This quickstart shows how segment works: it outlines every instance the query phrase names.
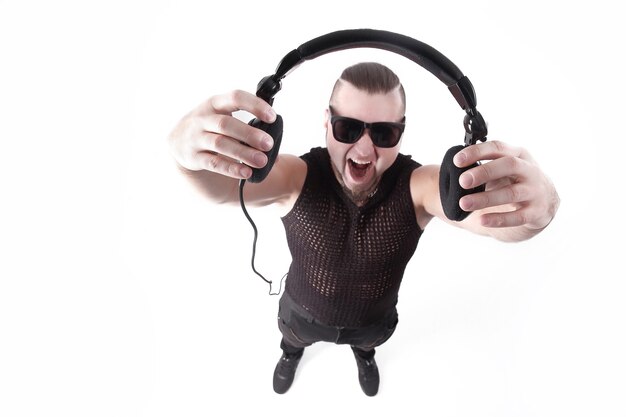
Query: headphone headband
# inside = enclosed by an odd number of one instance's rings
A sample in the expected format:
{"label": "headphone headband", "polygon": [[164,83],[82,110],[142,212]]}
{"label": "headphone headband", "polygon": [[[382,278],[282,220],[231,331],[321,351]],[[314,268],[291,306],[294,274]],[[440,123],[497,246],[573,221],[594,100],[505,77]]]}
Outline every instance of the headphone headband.
{"label": "headphone headband", "polygon": [[433,74],[447,86],[461,107],[469,113],[474,113],[477,102],[473,86],[469,80],[453,62],[431,46],[407,36],[387,31],[368,29],[355,29],[351,30],[342,30],[326,34],[306,42],[290,52],[281,60],[274,75],[266,77],[258,84],[257,95],[271,103],[275,94],[281,89],[280,81],[290,72],[303,62],[333,52],[356,48],[373,48],[386,50],[403,56],[418,64]]}
{"label": "headphone headband", "polygon": [[366,47],[387,50],[401,55],[417,63],[429,71],[448,86],[455,84],[463,75],[457,66],[435,49],[424,43],[404,35],[386,31],[366,29],[359,29],[355,30],[344,30],[330,33],[311,40],[301,45],[298,50],[304,60],[309,60],[328,53],[346,49]]}

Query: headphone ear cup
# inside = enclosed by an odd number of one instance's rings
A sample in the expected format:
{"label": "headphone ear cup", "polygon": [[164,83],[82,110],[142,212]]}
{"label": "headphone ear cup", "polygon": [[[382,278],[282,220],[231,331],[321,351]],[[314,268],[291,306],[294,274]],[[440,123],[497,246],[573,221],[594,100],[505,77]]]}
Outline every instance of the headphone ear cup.
{"label": "headphone ear cup", "polygon": [[263,168],[252,168],[252,176],[246,180],[252,183],[257,183],[263,181],[267,176],[272,168],[277,157],[278,156],[283,134],[283,120],[281,116],[277,114],[276,119],[273,123],[267,123],[255,118],[251,120],[248,124],[254,127],[262,130],[269,134],[273,138],[274,142],[273,148],[264,153],[268,156],[268,162]]}
{"label": "headphone ear cup", "polygon": [[458,152],[464,148],[463,144],[451,148],[447,151],[441,164],[439,179],[439,187],[441,202],[445,214],[450,220],[457,221],[463,220],[471,213],[460,208],[459,201],[463,196],[486,190],[484,184],[471,189],[465,189],[459,185],[459,179],[462,173],[479,165],[475,163],[467,167],[461,168],[457,167],[453,162],[453,158]]}

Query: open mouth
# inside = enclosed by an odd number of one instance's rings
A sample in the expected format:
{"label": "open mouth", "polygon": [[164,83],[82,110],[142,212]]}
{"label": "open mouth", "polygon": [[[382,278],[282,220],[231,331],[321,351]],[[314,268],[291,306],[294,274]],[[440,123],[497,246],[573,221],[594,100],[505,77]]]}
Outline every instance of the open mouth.
{"label": "open mouth", "polygon": [[367,174],[372,165],[372,161],[357,161],[349,158],[349,161],[350,172],[355,179],[360,179],[364,178]]}

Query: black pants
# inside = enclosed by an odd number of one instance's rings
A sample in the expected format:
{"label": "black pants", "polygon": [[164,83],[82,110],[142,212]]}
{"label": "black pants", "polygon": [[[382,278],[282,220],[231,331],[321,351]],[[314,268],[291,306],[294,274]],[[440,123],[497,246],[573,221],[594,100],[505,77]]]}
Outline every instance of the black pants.
{"label": "black pants", "polygon": [[308,312],[292,300],[285,292],[279,302],[278,325],[283,337],[281,347],[287,355],[301,355],[305,347],[321,341],[339,344],[346,344],[351,346],[354,352],[367,359],[371,358],[375,352],[374,348],[386,342],[394,332],[398,321],[398,314],[395,308],[379,321],[371,325],[356,328],[328,326],[319,322]]}

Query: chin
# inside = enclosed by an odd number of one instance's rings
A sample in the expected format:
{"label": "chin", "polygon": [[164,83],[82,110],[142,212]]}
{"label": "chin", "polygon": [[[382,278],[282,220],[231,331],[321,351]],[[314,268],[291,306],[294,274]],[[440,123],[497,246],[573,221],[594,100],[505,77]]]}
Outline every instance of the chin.
{"label": "chin", "polygon": [[[343,171],[345,172],[341,179],[345,191],[352,196],[353,199],[358,200],[364,199],[376,190],[380,179],[376,172],[374,167],[371,167],[372,172],[370,172],[367,181],[354,181],[350,172]],[[349,171],[349,168],[345,169]]]}

